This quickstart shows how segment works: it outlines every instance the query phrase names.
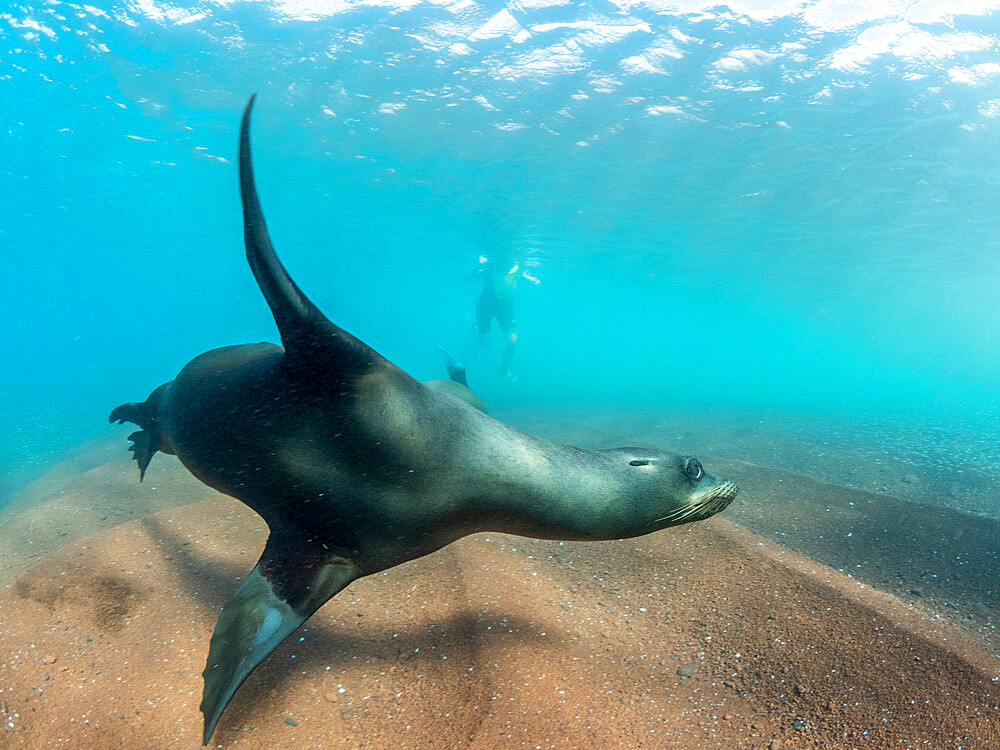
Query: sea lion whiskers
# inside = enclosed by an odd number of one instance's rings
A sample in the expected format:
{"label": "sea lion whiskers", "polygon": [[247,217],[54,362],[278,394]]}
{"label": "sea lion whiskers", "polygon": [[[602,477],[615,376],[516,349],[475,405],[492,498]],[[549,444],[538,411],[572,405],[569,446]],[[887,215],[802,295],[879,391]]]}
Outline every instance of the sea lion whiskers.
{"label": "sea lion whiskers", "polygon": [[690,504],[676,509],[669,514],[654,521],[654,525],[658,526],[665,523],[669,525],[679,525],[694,517],[707,517],[715,514],[726,508],[737,495],[738,489],[732,481],[723,481],[693,500]]}
{"label": "sea lion whiskers", "polygon": [[680,525],[687,519],[699,514],[706,508],[707,503],[696,503],[687,506],[676,511],[669,515],[657,520],[655,523],[659,524],[665,521],[669,521],[670,525]]}
{"label": "sea lion whiskers", "polygon": [[676,519],[690,510],[690,508],[683,508],[677,510],[670,514],[661,518],[659,518],[654,521],[654,525],[659,526],[660,523],[672,521]]}

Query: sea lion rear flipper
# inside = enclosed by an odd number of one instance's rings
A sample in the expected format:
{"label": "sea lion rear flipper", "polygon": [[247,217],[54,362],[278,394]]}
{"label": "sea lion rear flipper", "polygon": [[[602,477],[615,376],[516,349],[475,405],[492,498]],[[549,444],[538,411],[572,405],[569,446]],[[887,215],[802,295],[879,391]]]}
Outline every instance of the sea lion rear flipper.
{"label": "sea lion rear flipper", "polygon": [[445,365],[450,379],[464,386],[468,386],[466,370],[464,364],[460,361],[444,347],[439,346],[437,347],[445,360]]}
{"label": "sea lion rear flipper", "polygon": [[145,472],[156,450],[149,426],[144,404],[131,402],[117,406],[111,413],[108,422],[122,424],[129,422],[142,426],[144,428],[129,434],[128,439],[131,443],[129,449],[133,454],[133,458],[137,461],[140,472],[140,482],[143,481]]}
{"label": "sea lion rear flipper", "polygon": [[119,405],[109,414],[109,422],[121,424],[128,422],[138,425],[141,429],[130,434],[128,438],[132,443],[129,448],[140,469],[140,483],[144,479],[144,475],[154,454],[159,450],[170,453],[174,452],[169,440],[164,434],[159,423],[159,411],[161,402],[165,397],[171,384],[167,382],[154,390],[146,401],[141,403],[131,402]]}
{"label": "sea lion rear flipper", "polygon": [[360,573],[353,563],[295,535],[272,533],[256,566],[224,605],[212,636],[204,675],[204,689],[201,707],[205,719],[203,743],[207,745],[223,711],[239,686],[264,658],[324,603],[358,577]]}

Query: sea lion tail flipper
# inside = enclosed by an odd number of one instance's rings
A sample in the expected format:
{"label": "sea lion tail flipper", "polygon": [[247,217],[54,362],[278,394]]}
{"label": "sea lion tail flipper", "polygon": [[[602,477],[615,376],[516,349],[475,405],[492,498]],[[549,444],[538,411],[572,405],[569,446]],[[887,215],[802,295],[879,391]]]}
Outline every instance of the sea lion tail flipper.
{"label": "sea lion tail flipper", "polygon": [[244,235],[247,261],[276,321],[285,351],[292,356],[306,352],[313,357],[318,354],[324,355],[327,362],[334,367],[367,370],[383,358],[361,341],[329,321],[298,287],[289,275],[273,249],[256,189],[251,154],[249,129],[251,114],[256,94],[249,99],[243,114],[239,143],[239,176],[244,219]]}
{"label": "sea lion tail flipper", "polygon": [[203,743],[207,745],[221,715],[239,686],[261,661],[323,604],[360,575],[357,567],[350,561],[325,550],[322,545],[306,541],[297,534],[272,533],[256,566],[224,605],[212,636],[204,675],[204,689],[201,710],[204,715]]}
{"label": "sea lion tail flipper", "polygon": [[133,454],[133,458],[137,462],[140,472],[140,484],[144,480],[144,476],[153,456],[157,451],[153,437],[149,430],[140,430],[130,434],[128,438],[132,444],[128,448]]}
{"label": "sea lion tail flipper", "polygon": [[449,375],[450,379],[463,385],[468,387],[466,369],[463,363],[447,350],[443,347],[439,346],[437,347],[445,360],[445,366]]}
{"label": "sea lion tail flipper", "polygon": [[158,414],[161,401],[170,384],[167,383],[156,389],[144,403],[131,402],[120,405],[113,410],[109,416],[109,422],[121,424],[128,422],[138,425],[141,429],[130,434],[128,438],[131,442],[129,448],[140,469],[140,482],[144,480],[144,475],[154,454],[163,447],[170,449],[158,423]]}

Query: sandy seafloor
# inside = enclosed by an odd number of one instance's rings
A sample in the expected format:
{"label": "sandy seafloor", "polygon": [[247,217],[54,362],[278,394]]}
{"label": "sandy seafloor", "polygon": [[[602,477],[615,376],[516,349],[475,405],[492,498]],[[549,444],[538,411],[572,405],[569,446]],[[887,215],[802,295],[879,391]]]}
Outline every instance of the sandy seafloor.
{"label": "sandy seafloor", "polygon": [[[469,537],[427,557],[356,582],[322,608],[244,682],[218,726],[213,746],[248,748],[1000,748],[1000,524],[987,510],[997,497],[992,479],[965,472],[958,484],[941,479],[955,473],[844,440],[822,441],[768,428],[767,419],[732,421],[632,413],[542,414],[525,412],[497,415],[522,429],[580,446],[650,445],[698,455],[712,472],[736,480],[742,492],[730,509],[711,520],[616,543],[564,543],[488,533]],[[0,748],[200,748],[202,671],[217,611],[264,546],[266,528],[250,509],[197,483],[172,457],[157,455],[142,486],[126,451],[123,434],[85,447],[33,484],[0,515]]]}

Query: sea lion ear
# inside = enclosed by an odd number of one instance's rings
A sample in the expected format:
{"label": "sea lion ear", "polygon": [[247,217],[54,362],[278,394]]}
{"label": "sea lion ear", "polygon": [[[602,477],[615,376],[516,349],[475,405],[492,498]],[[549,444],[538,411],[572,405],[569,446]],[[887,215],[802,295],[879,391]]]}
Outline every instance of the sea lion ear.
{"label": "sea lion ear", "polygon": [[628,463],[632,466],[645,466],[651,463],[650,459],[633,459]]}

